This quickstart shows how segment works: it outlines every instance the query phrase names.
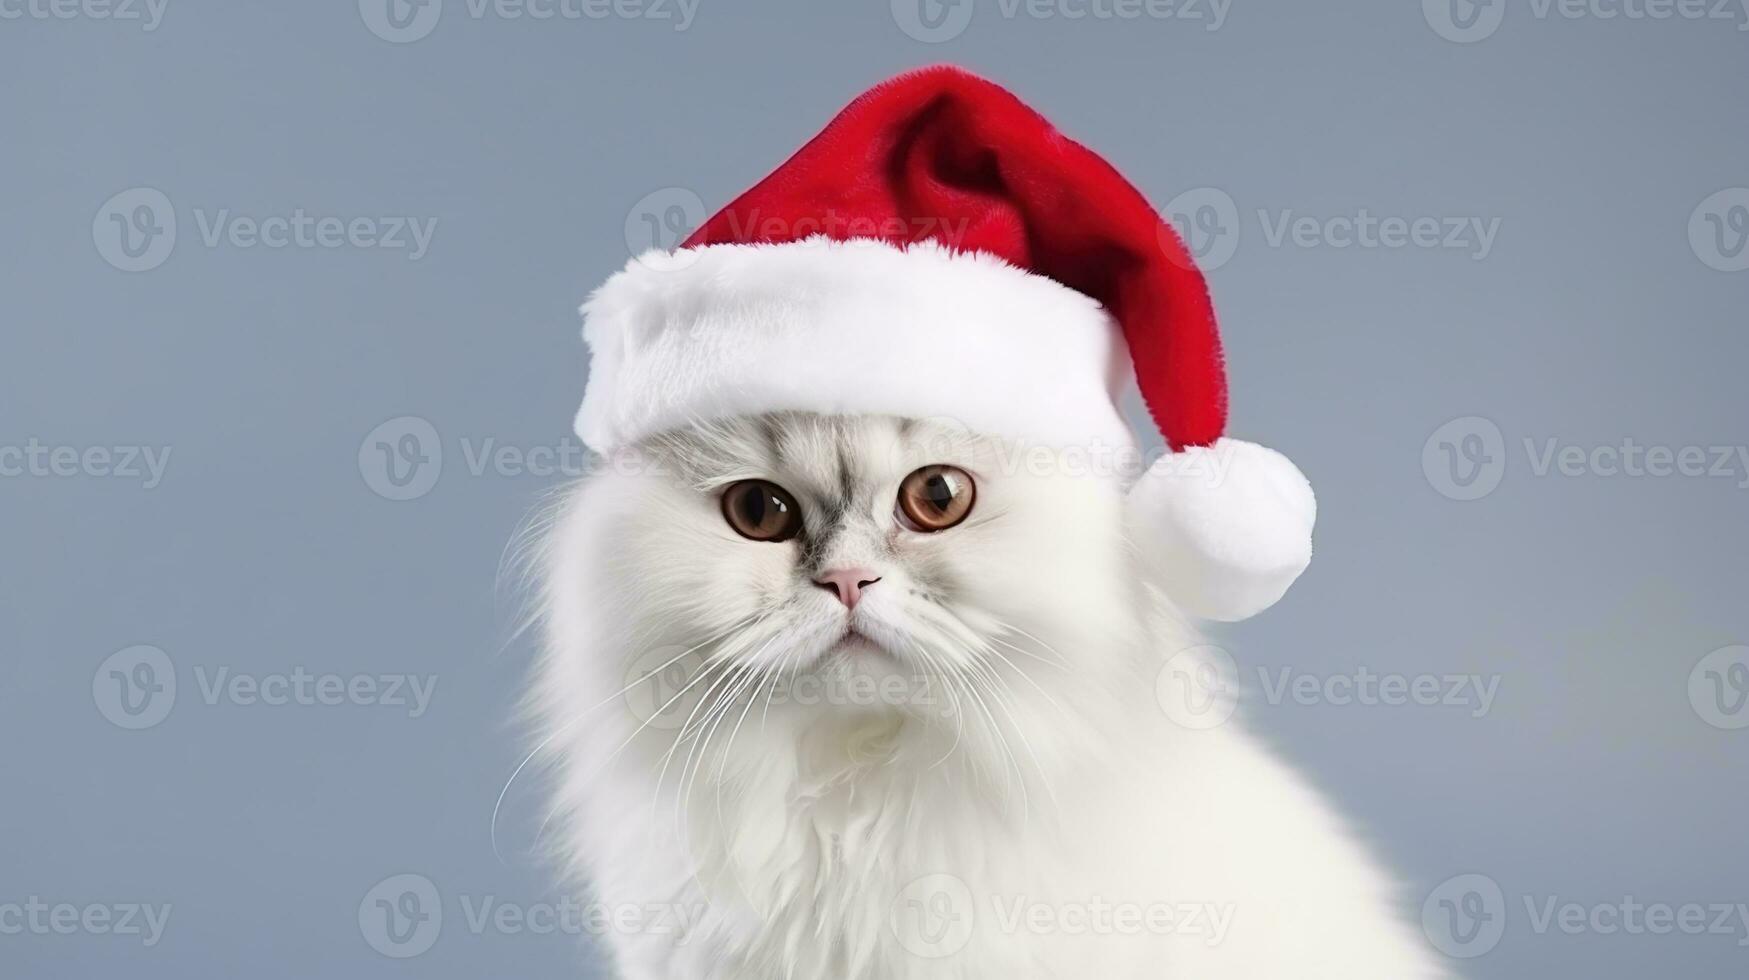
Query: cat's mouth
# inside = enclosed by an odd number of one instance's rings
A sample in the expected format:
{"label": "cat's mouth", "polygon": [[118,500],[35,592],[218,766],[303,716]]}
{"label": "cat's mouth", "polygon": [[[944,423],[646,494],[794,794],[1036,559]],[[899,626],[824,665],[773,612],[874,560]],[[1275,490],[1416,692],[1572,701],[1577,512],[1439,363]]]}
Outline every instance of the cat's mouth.
{"label": "cat's mouth", "polygon": [[856,626],[852,625],[846,627],[845,631],[836,644],[838,648],[848,653],[868,652],[892,655],[890,651],[876,639],[862,632]]}
{"label": "cat's mouth", "polygon": [[901,652],[906,645],[904,635],[893,627],[867,616],[856,615],[849,618],[841,635],[835,646],[845,654],[873,656],[903,662],[904,658]]}

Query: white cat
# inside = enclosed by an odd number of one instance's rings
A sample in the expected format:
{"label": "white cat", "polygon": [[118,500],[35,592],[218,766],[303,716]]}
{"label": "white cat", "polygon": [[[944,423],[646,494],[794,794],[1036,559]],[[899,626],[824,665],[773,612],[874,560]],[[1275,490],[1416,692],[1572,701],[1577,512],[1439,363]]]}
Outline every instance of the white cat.
{"label": "white cat", "polygon": [[1411,980],[1444,975],[1401,919],[1391,884],[1308,785],[1232,721],[1202,731],[1176,722],[1155,693],[1165,663],[1197,658],[1198,637],[1149,582],[1149,564],[1131,548],[1123,486],[934,422],[784,414],[700,424],[643,442],[637,452],[609,460],[562,503],[543,546],[545,651],[533,694],[544,756],[557,770],[552,830],[568,868],[610,912],[606,946],[625,980],[905,980],[909,978],[1125,980],[1129,978]]}

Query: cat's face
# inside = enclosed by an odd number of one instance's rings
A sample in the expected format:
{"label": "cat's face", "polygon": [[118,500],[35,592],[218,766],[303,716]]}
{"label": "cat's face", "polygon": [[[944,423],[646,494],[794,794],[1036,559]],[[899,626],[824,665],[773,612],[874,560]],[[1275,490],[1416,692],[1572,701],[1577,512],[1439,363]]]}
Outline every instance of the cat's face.
{"label": "cat's face", "polygon": [[[1123,501],[1114,482],[1056,466],[1051,459],[944,423],[887,418],[781,414],[705,424],[654,439],[594,477],[581,506],[588,539],[560,542],[560,548],[587,549],[598,565],[590,586],[612,593],[604,607],[623,616],[629,658],[645,647],[681,653],[721,676],[696,690],[719,699],[769,684],[816,678],[816,710],[917,710],[903,693],[909,680],[936,678],[986,688],[1001,677],[1011,692],[1101,670],[1113,636],[1130,624],[1136,590],[1123,538]],[[954,691],[926,685],[931,713]],[[879,683],[854,694],[859,678]]]}

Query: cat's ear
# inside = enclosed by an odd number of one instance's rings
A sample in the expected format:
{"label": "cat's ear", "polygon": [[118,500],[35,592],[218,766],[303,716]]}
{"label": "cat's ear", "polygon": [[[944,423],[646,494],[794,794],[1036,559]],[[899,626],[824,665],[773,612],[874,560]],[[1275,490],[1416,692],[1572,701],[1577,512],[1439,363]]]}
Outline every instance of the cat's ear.
{"label": "cat's ear", "polygon": [[1316,502],[1308,481],[1285,455],[1251,443],[1222,437],[1211,446],[1187,448],[1157,460],[1128,492],[1130,528],[1139,551],[1168,595],[1184,612],[1202,619],[1231,622],[1253,616],[1277,602],[1310,563]]}

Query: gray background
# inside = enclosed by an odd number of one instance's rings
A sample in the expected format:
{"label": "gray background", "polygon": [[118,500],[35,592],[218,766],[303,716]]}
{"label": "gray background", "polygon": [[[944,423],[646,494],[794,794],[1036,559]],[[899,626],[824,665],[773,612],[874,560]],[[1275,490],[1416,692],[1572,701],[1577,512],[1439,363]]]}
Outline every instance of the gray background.
{"label": "gray background", "polygon": [[[374,35],[354,3],[170,2],[158,27],[9,1],[0,28],[0,446],[145,446],[173,452],[161,485],[95,472],[0,476],[0,902],[172,903],[161,943],[110,935],[0,934],[0,973],[8,977],[587,976],[589,952],[574,937],[470,930],[461,901],[551,902],[561,892],[529,850],[541,812],[531,780],[511,788],[495,854],[487,822],[524,746],[509,720],[531,647],[512,635],[517,601],[496,581],[501,552],[553,477],[468,464],[481,445],[563,448],[585,373],[573,308],[639,241],[642,214],[718,205],[762,175],[865,86],[907,66],[953,60],[998,78],[1120,167],[1161,207],[1191,188],[1215,188],[1235,202],[1237,251],[1211,275],[1229,340],[1237,433],[1283,449],[1320,490],[1319,557],[1277,610],[1219,635],[1246,673],[1289,666],[1321,678],[1383,673],[1498,677],[1493,707],[1246,702],[1248,716],[1341,802],[1405,879],[1405,916],[1455,874],[1481,873],[1502,888],[1505,938],[1463,967],[1474,978],[1743,976],[1749,935],[1539,934],[1523,901],[1749,903],[1749,732],[1690,704],[1690,672],[1709,651],[1749,641],[1747,478],[1538,473],[1523,444],[1735,447],[1746,442],[1749,275],[1688,238],[1697,205],[1720,190],[1749,186],[1749,37],[1736,22],[1545,16],[1515,4],[1492,36],[1461,44],[1440,36],[1438,4],[1234,2],[1221,28],[1179,17],[1044,19],[990,0],[951,8],[938,44],[911,38],[888,3],[705,3],[685,31],[672,18],[512,19],[450,0],[429,37],[398,44]],[[420,718],[394,706],[206,703],[196,671],[266,676],[299,668],[338,675],[435,674],[435,699]],[[439,220],[430,249],[208,246],[201,220],[307,214]],[[1492,250],[1338,248],[1329,236],[1272,245],[1267,224],[1292,215],[1501,220]],[[367,944],[358,907],[375,883],[400,872],[427,876],[442,894],[444,925],[429,953],[392,960]],[[127,731],[100,711],[100,663],[136,643],[160,647],[173,662],[179,693],[161,724]],[[179,224],[173,251],[150,271],[120,272],[104,202],[139,186],[166,194]],[[400,501],[366,433],[402,415],[427,420],[444,458]],[[1498,426],[1481,499],[1454,501],[1436,429],[1476,415]]]}

